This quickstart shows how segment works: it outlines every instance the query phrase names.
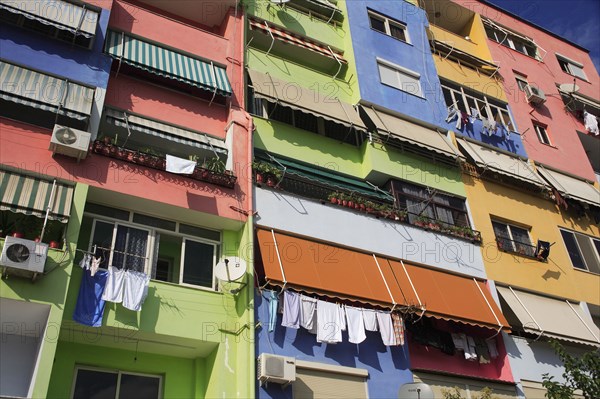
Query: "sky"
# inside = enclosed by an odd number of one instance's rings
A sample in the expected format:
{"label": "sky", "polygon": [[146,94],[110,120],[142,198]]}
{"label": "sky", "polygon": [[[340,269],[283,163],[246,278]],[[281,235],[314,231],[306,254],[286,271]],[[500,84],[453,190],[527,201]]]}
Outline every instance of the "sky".
{"label": "sky", "polygon": [[488,0],[489,2],[515,14],[571,41],[589,50],[597,71],[600,71],[600,0]]}

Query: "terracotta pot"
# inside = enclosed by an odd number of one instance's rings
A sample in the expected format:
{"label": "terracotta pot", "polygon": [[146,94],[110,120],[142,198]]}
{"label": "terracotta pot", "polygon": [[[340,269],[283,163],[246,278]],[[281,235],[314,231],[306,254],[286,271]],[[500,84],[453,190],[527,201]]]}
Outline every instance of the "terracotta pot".
{"label": "terracotta pot", "polygon": [[351,208],[354,208],[354,202],[352,201],[348,201],[347,206]]}
{"label": "terracotta pot", "polygon": [[56,249],[59,248],[59,242],[55,241],[50,241],[49,243],[49,247],[52,248]]}
{"label": "terracotta pot", "polygon": [[271,176],[270,176],[268,177],[267,178],[267,186],[272,187],[276,186],[277,183],[276,182],[275,178]]}
{"label": "terracotta pot", "polygon": [[256,181],[257,183],[261,183],[265,180],[263,180],[263,175],[259,173],[257,173],[256,176]]}
{"label": "terracotta pot", "polygon": [[348,205],[348,201],[346,200],[342,200],[342,204],[343,206],[347,206]]}

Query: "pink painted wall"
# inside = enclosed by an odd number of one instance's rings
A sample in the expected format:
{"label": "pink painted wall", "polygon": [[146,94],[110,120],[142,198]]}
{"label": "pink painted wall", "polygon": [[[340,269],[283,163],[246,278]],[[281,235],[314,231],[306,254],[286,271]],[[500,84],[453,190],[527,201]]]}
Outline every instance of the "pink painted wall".
{"label": "pink painted wall", "polygon": [[[228,189],[194,180],[189,178],[147,168],[92,153],[78,165],[74,159],[57,155],[54,159],[48,149],[51,131],[0,117],[0,127],[2,142],[0,149],[0,158],[4,165],[66,180],[84,183],[93,186],[176,206],[238,220],[246,218],[230,208],[232,206],[249,209],[249,195],[250,181],[246,167],[248,163],[247,144],[240,142],[234,150],[241,155],[235,171],[239,181],[234,189]],[[236,133],[242,138],[249,135],[240,125],[236,125]]]}
{"label": "pink painted wall", "polygon": [[[595,175],[575,130],[585,131],[582,124],[565,111],[563,102],[555,84],[572,83],[574,77],[562,71],[556,57],[556,52],[584,65],[583,69],[589,81],[577,79],[577,85],[581,88],[579,93],[598,99],[600,91],[600,79],[588,53],[513,17],[479,2],[471,0],[454,0],[455,2],[521,34],[533,38],[537,44],[547,52],[542,62],[522,54],[490,40],[488,44],[494,61],[500,66],[500,73],[504,80],[504,87],[526,150],[530,158],[556,168],[594,181]],[[545,105],[535,108],[527,104],[524,93],[518,90],[513,70],[528,77],[529,83],[533,83],[543,90],[547,99]],[[538,139],[534,130],[532,120],[547,126],[552,146],[542,144]]]}
{"label": "pink painted wall", "polygon": [[[407,334],[411,370],[423,370],[435,372],[443,372],[463,376],[496,380],[507,382],[514,382],[503,340],[500,335],[496,337],[497,345],[499,356],[488,364],[481,364],[477,361],[467,361],[464,357],[464,353],[458,351],[452,356],[444,353],[440,350],[435,348],[423,345],[413,341],[409,331]],[[491,330],[486,330],[469,326],[461,326],[459,330],[453,329],[449,322],[435,320],[434,325],[439,329],[445,331],[459,331],[465,333],[474,337],[477,336],[484,338],[491,337],[495,332]]]}

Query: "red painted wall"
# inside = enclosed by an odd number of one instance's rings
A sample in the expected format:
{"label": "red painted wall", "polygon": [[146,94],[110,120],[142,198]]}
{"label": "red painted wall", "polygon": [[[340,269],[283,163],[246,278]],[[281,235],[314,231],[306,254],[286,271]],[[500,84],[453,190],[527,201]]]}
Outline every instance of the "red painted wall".
{"label": "red painted wall", "polygon": [[[588,53],[513,17],[479,2],[471,0],[453,0],[463,6],[519,33],[534,39],[538,46],[547,51],[542,62],[513,50],[491,40],[486,41],[494,60],[500,67],[499,73],[503,77],[505,90],[528,155],[532,159],[570,173],[595,181],[595,175],[575,130],[585,131],[583,125],[567,112],[556,85],[573,82],[574,77],[562,71],[556,57],[556,52],[584,65],[583,69],[589,81],[577,80],[577,84],[580,88],[579,93],[598,100],[600,91],[600,79]],[[541,106],[535,108],[527,104],[524,93],[518,90],[513,70],[528,77],[529,83],[533,83],[543,90],[548,100]],[[532,120],[548,127],[548,132],[553,146],[544,145],[538,139],[534,130]]]}

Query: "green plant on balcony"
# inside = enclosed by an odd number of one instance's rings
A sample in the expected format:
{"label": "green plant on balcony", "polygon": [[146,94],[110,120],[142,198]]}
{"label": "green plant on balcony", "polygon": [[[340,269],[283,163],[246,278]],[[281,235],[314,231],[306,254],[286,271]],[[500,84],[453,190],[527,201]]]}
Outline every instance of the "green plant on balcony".
{"label": "green plant on balcony", "polygon": [[264,181],[266,181],[266,183],[269,187],[273,187],[277,185],[281,180],[283,176],[283,171],[277,167],[271,164],[264,162],[259,161],[253,163],[252,167],[256,176],[257,183]]}
{"label": "green plant on balcony", "polygon": [[224,162],[218,157],[213,157],[213,158],[206,160],[205,161],[202,166],[203,168],[207,169],[212,172],[222,174],[226,171],[226,166]]}

